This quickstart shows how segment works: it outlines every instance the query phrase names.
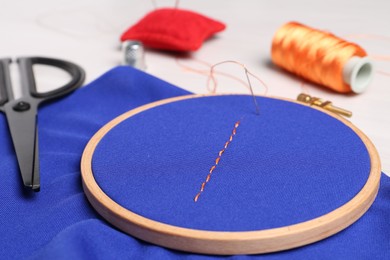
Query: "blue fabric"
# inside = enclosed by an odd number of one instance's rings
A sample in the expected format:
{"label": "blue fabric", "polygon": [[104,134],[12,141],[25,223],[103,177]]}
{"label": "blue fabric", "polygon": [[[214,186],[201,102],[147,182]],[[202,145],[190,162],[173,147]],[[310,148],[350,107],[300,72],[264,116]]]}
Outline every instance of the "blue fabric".
{"label": "blue fabric", "polygon": [[[188,92],[139,71],[125,67],[117,67],[89,85],[64,99],[48,104],[39,111],[39,130],[42,192],[35,194],[21,191],[21,182],[4,115],[0,114],[0,179],[0,259],[22,258],[43,259],[163,259],[172,258],[205,259],[211,256],[189,254],[166,249],[140,241],[117,230],[100,218],[87,201],[82,191],[79,167],[82,152],[87,142],[98,129],[114,117],[134,107],[160,99],[184,94]],[[235,256],[227,258],[240,259],[252,258],[285,259],[363,259],[372,258],[390,259],[390,178],[383,175],[378,196],[373,205],[365,215],[350,227],[336,235],[317,243],[300,248],[279,253],[255,256]],[[234,161],[243,156],[243,151],[238,147],[239,139],[249,142],[243,134],[254,130],[248,124],[253,121],[248,117],[243,120],[238,133],[229,150],[231,158],[227,152],[221,161],[221,173],[224,167],[235,167],[232,163],[223,165],[223,162]],[[352,194],[364,177],[357,168],[357,179],[352,181],[351,194],[344,193],[340,203]],[[198,202],[203,203],[216,196],[212,196],[214,178]],[[226,127],[217,126],[217,130],[231,129],[235,123],[227,120]],[[225,139],[225,133],[220,133],[215,136]],[[215,155],[215,150],[211,149],[208,153]],[[215,141],[216,145],[220,147],[219,142]],[[358,147],[357,151],[365,152]],[[211,134],[209,129],[205,134]],[[270,139],[269,142],[278,141]],[[319,157],[318,164],[322,161]],[[272,180],[280,182],[284,180]],[[332,195],[332,201],[336,202]]]}
{"label": "blue fabric", "polygon": [[[206,97],[187,100],[161,106],[136,115],[124,121],[109,132],[98,145],[93,157],[93,170],[96,181],[105,193],[121,205],[140,215],[165,223],[188,228],[222,231],[251,231],[291,225],[324,215],[348,202],[360,191],[366,182],[370,171],[369,155],[363,143],[351,128],[330,116],[302,105],[266,98],[258,98],[261,114],[256,116],[251,96],[234,96]],[[230,136],[235,123],[242,119],[232,142],[225,151],[197,203],[194,199],[220,151]]]}

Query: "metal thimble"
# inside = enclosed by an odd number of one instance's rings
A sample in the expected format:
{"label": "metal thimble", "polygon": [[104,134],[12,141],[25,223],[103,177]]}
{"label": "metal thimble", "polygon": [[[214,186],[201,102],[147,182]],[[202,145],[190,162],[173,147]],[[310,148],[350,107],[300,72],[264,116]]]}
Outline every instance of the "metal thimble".
{"label": "metal thimble", "polygon": [[134,40],[127,40],[122,43],[122,58],[123,56],[122,64],[125,65],[131,66],[141,70],[145,70],[146,68],[144,51],[144,47],[142,43],[142,42]]}

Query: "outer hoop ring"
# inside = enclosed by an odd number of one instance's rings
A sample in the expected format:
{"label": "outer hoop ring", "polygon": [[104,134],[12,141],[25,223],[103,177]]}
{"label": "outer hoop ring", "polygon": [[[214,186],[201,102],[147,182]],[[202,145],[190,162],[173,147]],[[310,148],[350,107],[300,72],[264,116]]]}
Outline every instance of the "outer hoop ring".
{"label": "outer hoop ring", "polygon": [[[360,138],[367,148],[370,158],[371,170],[366,183],[356,196],[342,206],[322,216],[307,221],[292,225],[276,228],[254,231],[235,232],[207,231],[184,228],[166,224],[149,219],[132,212],[118,204],[104,193],[94,179],[92,168],[92,159],[95,149],[100,141],[110,130],[123,121],[137,114],[149,109],[172,102],[180,101],[188,99],[206,97],[212,95],[188,95],[161,100],[139,107],[125,113],[112,120],[104,126],[91,138],[82,155],[81,166],[82,181],[85,194],[92,205],[107,221],[121,230],[135,237],[164,247],[196,253],[225,255],[242,254],[254,254],[274,252],[293,248],[309,244],[326,238],[346,228],[362,216],[372,204],[378,192],[381,173],[380,159],[375,147],[365,135],[349,121],[320,108],[312,107],[335,118],[353,130]],[[281,99],[287,101],[305,105],[291,100]]]}

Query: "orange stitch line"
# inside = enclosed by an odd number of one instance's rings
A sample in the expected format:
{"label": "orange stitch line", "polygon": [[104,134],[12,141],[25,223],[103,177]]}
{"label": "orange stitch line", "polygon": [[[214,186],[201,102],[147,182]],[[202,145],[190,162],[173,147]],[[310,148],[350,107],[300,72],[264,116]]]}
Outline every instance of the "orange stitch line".
{"label": "orange stitch line", "polygon": [[215,165],[218,165],[221,157],[218,157],[215,161]]}
{"label": "orange stitch line", "polygon": [[204,181],[201,186],[201,191],[203,191],[206,184]]}
{"label": "orange stitch line", "polygon": [[194,198],[194,201],[197,202],[202,192],[204,191],[207,182],[208,183],[210,181],[212,173],[213,173],[219,163],[222,156],[225,151],[230,143],[232,142],[234,134],[235,136],[236,134],[237,129],[240,124],[240,121],[237,121],[234,126],[232,133],[229,138],[229,139],[225,144],[223,149],[219,151],[218,156],[215,161],[215,164],[210,168],[209,173],[206,177],[205,181],[203,182],[202,182],[200,190],[196,195]]}

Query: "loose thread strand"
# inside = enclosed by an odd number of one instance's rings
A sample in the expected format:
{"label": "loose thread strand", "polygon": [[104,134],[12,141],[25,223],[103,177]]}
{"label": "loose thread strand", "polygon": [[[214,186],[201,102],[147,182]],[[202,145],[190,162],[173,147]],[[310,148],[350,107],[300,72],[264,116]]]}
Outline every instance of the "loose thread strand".
{"label": "loose thread strand", "polygon": [[212,81],[214,86],[212,90],[211,91],[212,93],[216,93],[217,85],[217,81],[214,75],[215,67],[222,64],[227,63],[232,63],[240,65],[244,70],[248,83],[250,91],[252,96],[256,111],[256,114],[259,115],[259,107],[256,99],[254,93],[252,85],[249,76],[250,75],[256,79],[262,84],[265,89],[265,93],[267,93],[268,89],[267,85],[259,78],[252,73],[247,69],[245,65],[239,62],[231,60],[227,60],[215,64],[211,66],[210,71],[209,77],[207,83],[208,89],[210,89],[209,86],[211,81]]}
{"label": "loose thread strand", "polygon": [[[207,90],[210,92],[214,91],[210,89],[210,83],[211,79],[210,74],[210,69],[212,65],[210,63],[194,58],[190,58],[191,61],[195,62],[208,67],[208,69],[206,70],[191,67],[181,62],[182,58],[178,57],[175,57],[175,61],[177,65],[185,71],[208,76],[207,85]],[[232,79],[238,82],[243,86],[250,90],[248,83],[231,74],[222,72],[220,71],[214,70],[214,74],[228,78]],[[254,74],[249,71],[246,72],[253,77],[262,84],[265,88],[263,96],[267,96],[268,92],[268,88],[265,82],[258,77]],[[304,80],[300,84],[301,92],[305,93],[310,94],[310,92]]]}
{"label": "loose thread strand", "polygon": [[[181,0],[175,0],[174,8],[177,9],[179,7],[180,1]],[[151,0],[153,6],[156,10],[158,8],[157,5],[157,4],[156,0]]]}
{"label": "loose thread strand", "polygon": [[[209,68],[206,70],[198,69],[190,67],[180,62],[180,58],[176,57],[175,56],[175,60],[176,64],[184,70],[202,75],[204,75],[209,76],[210,70],[210,68],[212,65],[206,62],[192,58],[191,59],[191,60],[203,65],[207,66]],[[246,82],[245,82],[237,77],[234,76],[220,71],[215,71],[215,74],[229,78],[230,78],[238,82],[249,90],[249,87]],[[209,87],[210,84],[208,82],[207,87],[208,91],[211,92],[210,88]]]}

